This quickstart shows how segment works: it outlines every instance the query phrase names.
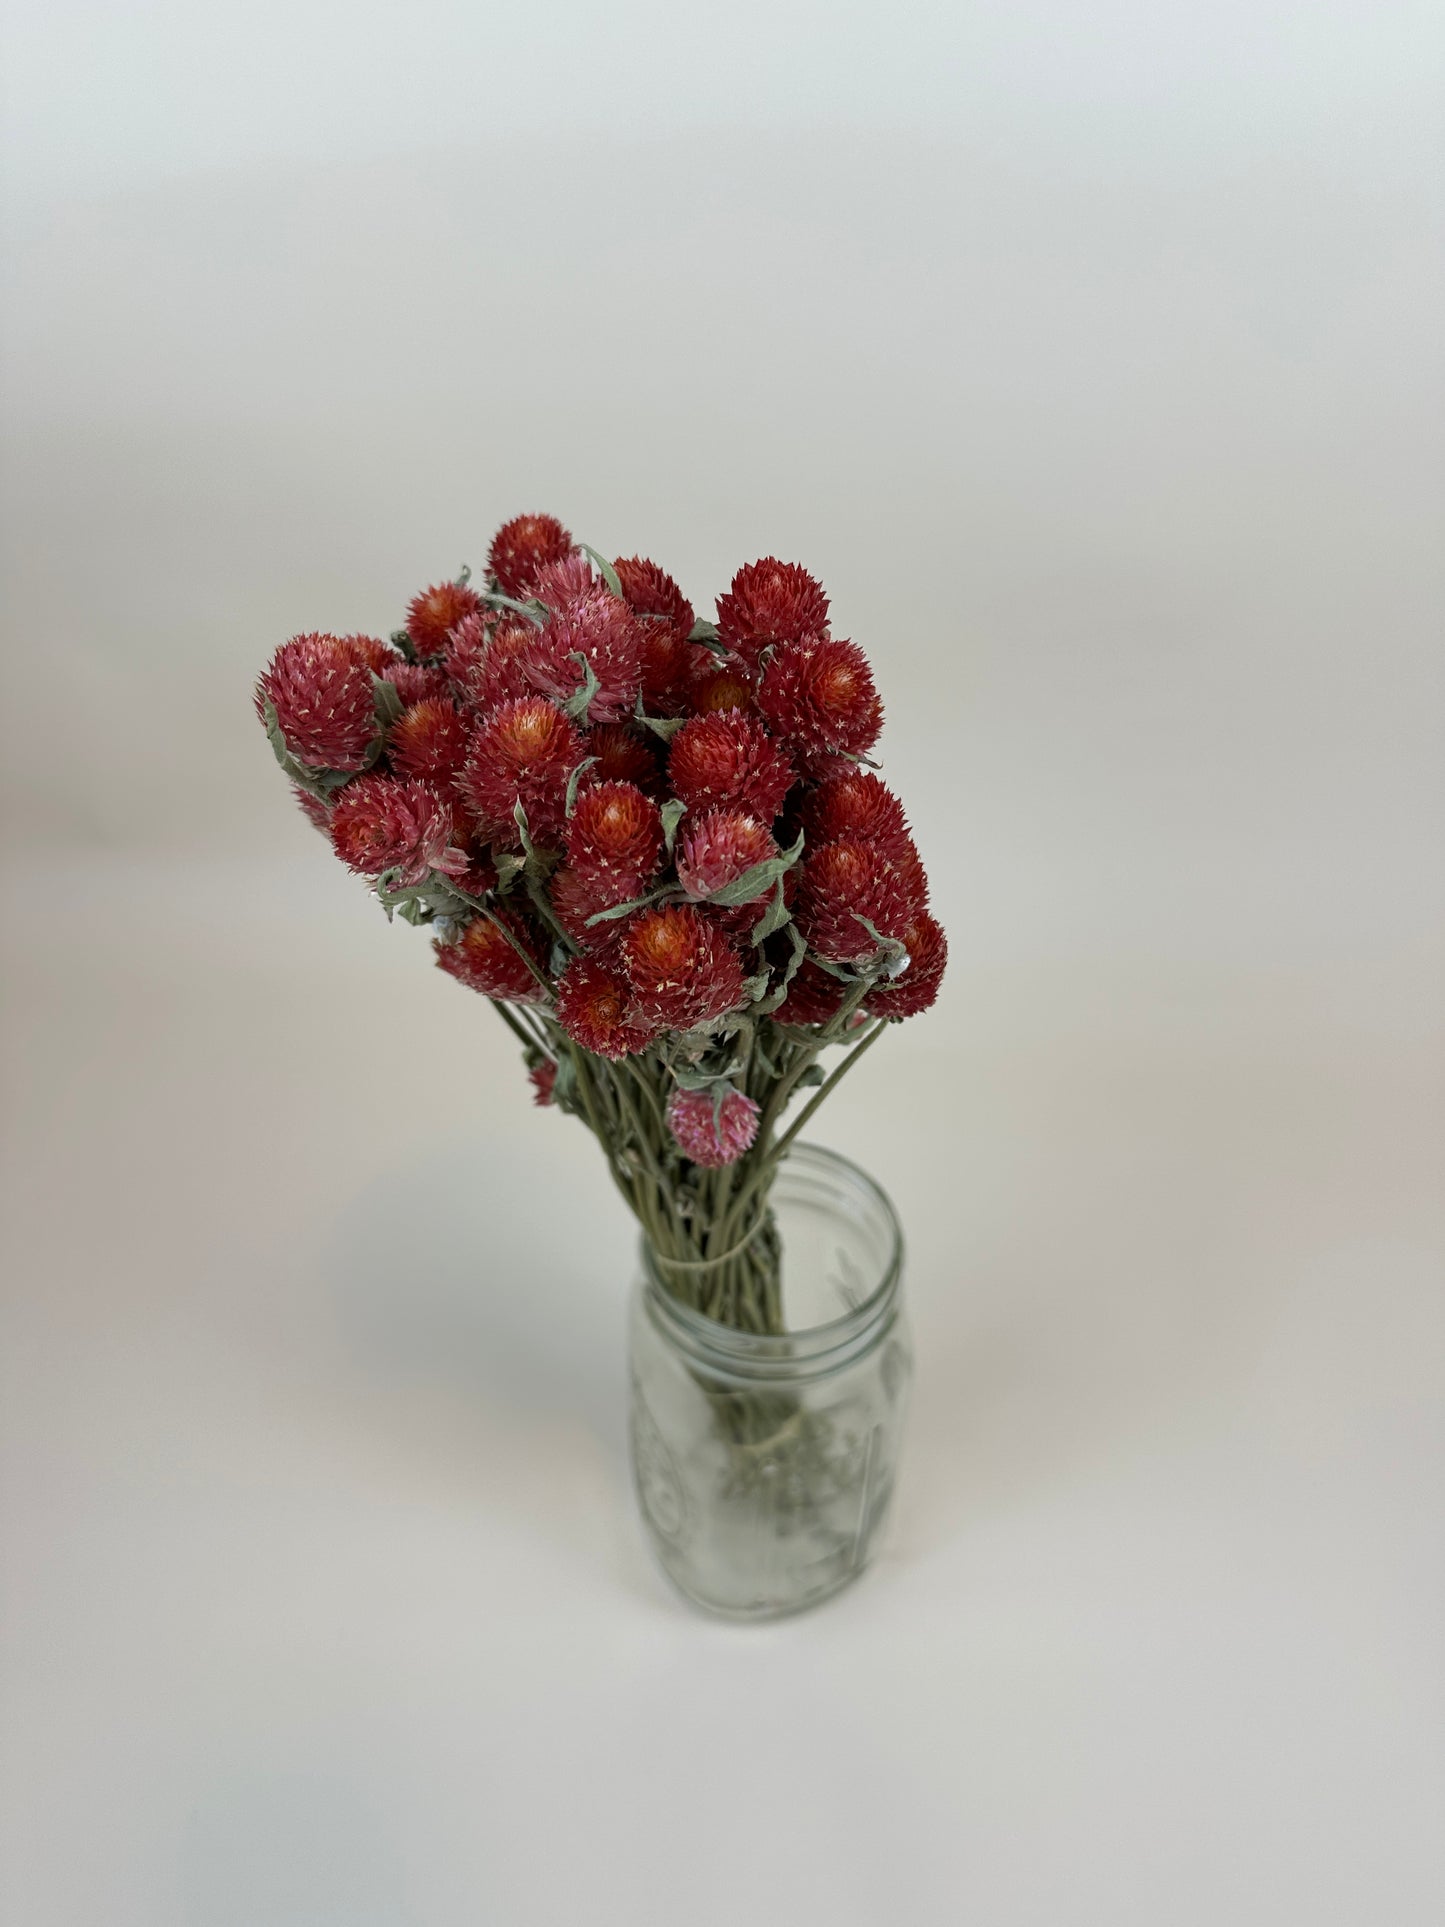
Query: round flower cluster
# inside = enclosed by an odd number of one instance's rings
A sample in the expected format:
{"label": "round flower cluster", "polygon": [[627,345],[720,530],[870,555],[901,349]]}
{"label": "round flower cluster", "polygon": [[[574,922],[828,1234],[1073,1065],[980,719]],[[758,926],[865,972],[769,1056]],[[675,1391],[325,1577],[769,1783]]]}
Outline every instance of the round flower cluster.
{"label": "round flower cluster", "polygon": [[[503,1003],[541,1006],[566,1039],[594,1057],[616,1061],[655,1049],[678,1062],[750,1016],[788,1031],[915,1015],[936,1000],[948,952],[902,805],[869,764],[884,718],[870,667],[858,644],[832,634],[824,589],[803,568],[767,557],[738,571],[709,624],[657,564],[636,555],[605,564],[549,514],[512,519],[493,538],[484,581],[438,582],[417,594],[391,643],[364,635],[301,634],[281,646],[257,685],[256,706],[303,808],[351,870],[370,878],[387,911],[436,926],[438,965],[465,985]],[[754,1141],[758,1104],[732,1085],[700,1090],[682,1081],[667,1102],[667,1124],[682,1155],[701,1166],[731,1162]],[[552,1102],[556,1065],[532,1066],[538,1102]]]}

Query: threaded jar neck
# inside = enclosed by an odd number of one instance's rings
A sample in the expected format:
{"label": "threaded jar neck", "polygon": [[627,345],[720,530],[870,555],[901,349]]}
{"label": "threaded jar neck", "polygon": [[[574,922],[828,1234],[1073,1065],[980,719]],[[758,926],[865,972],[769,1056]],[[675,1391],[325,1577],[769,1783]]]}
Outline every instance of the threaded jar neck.
{"label": "threaded jar neck", "polygon": [[789,1312],[791,1244],[792,1281],[800,1283],[807,1270],[806,1306],[824,1313],[776,1336],[738,1330],[694,1309],[668,1288],[667,1260],[658,1260],[645,1239],[641,1248],[644,1299],[648,1314],[673,1346],[709,1371],[740,1380],[775,1383],[823,1377],[854,1362],[881,1342],[897,1315],[903,1260],[903,1233],[890,1199],[869,1175],[840,1154],[813,1144],[798,1143],[783,1158],[768,1200],[783,1226],[784,1310]]}

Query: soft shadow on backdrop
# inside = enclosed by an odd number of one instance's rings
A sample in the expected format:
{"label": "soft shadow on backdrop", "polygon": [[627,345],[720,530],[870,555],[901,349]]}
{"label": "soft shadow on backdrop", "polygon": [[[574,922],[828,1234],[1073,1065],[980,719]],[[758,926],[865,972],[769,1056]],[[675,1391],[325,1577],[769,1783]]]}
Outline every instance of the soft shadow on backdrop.
{"label": "soft shadow on backdrop", "polygon": [[[14,14],[5,293],[6,935],[3,1786],[14,1829],[0,1912],[31,1927],[402,1927],[583,1918],[781,1920],[1433,1923],[1445,1892],[1438,1849],[1441,929],[1438,34],[1415,8],[903,8],[687,13],[294,7],[107,9],[77,2]],[[684,1613],[648,1566],[625,1487],[622,1314],[632,1237],[585,1133],[530,1106],[510,1038],[341,872],[291,805],[248,707],[255,669],[295,629],[390,629],[413,590],[482,556],[494,525],[540,506],[604,550],[652,553],[705,609],[737,564],[771,550],[813,566],[875,664],[890,714],[882,755],[915,820],[953,952],[945,998],[846,1083],[819,1130],[887,1183],[907,1224],[920,1374],[897,1531],[881,1568],[817,1618],[743,1634]]]}

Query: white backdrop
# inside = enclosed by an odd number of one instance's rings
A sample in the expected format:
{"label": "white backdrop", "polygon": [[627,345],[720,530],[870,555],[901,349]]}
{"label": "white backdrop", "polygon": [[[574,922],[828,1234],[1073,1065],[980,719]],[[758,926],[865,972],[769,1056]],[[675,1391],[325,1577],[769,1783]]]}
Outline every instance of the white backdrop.
{"label": "white backdrop", "polygon": [[[1445,1898],[1440,1833],[1441,937],[1439,23],[1410,5],[568,5],[23,4],[5,25],[6,1233],[0,1924],[17,1927],[519,1927],[569,1920],[724,1923],[1434,1924]],[[344,876],[293,810],[248,707],[255,669],[295,629],[390,629],[415,588],[474,562],[504,515],[539,506],[604,550],[652,553],[705,609],[739,563],[771,550],[814,567],[875,664],[890,714],[883,759],[915,818],[954,956],[943,1000],[844,1085],[820,1132],[887,1183],[908,1225],[919,1378],[899,1516],[885,1563],[811,1619],[740,1631],[686,1613],[650,1569],[625,1485],[621,1349],[629,1238],[585,1134],[529,1107],[508,1037]]]}

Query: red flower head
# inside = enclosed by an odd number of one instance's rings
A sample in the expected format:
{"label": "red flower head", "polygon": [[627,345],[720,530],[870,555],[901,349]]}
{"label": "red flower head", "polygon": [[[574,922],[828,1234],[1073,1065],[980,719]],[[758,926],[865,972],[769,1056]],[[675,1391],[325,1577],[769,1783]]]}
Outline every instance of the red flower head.
{"label": "red flower head", "polygon": [[457,875],[468,866],[464,853],[452,846],[454,823],[452,803],[428,783],[372,773],[345,786],[332,812],[330,828],[334,850],[349,869],[373,877],[388,869],[399,869],[402,884],[421,883],[433,868]]}
{"label": "red flower head", "polygon": [[805,959],[789,984],[784,1002],[774,1013],[775,1022],[799,1025],[825,1024],[838,1014],[847,994],[847,985],[823,971],[812,959]]}
{"label": "red flower head", "polygon": [[599,581],[586,557],[578,550],[544,565],[536,572],[531,594],[554,611],[586,596],[599,588]]}
{"label": "red flower head", "polygon": [[648,879],[655,873],[662,859],[664,837],[659,807],[631,783],[603,781],[581,791],[565,831],[565,846],[569,864],[606,903],[620,903],[640,894]]}
{"label": "red flower head", "polygon": [[815,849],[844,837],[872,843],[898,861],[913,845],[901,802],[876,775],[855,766],[844,768],[804,796],[800,814],[810,848]]}
{"label": "red flower head", "polygon": [[589,1052],[615,1060],[644,1050],[655,1032],[635,1014],[627,981],[596,958],[578,958],[569,963],[559,982],[556,1011],[559,1023],[571,1038]]}
{"label": "red flower head", "polygon": [[649,738],[644,737],[641,731],[624,723],[609,723],[593,729],[587,739],[587,751],[598,760],[584,773],[583,782],[615,780],[633,783],[646,794],[654,797],[666,795],[666,784],[658,757]]}
{"label": "red flower head", "polygon": [[759,1120],[759,1105],[741,1091],[729,1088],[718,1102],[710,1092],[675,1090],[667,1104],[666,1121],[674,1139],[690,1162],[711,1169],[734,1163],[755,1141]]}
{"label": "red flower head", "polygon": [[488,555],[488,566],[503,592],[516,599],[530,594],[538,571],[547,564],[562,559],[575,547],[572,536],[556,518],[545,514],[518,516],[501,527],[494,538]]}
{"label": "red flower head", "polygon": [[687,707],[694,714],[702,715],[734,709],[751,709],[755,686],[749,672],[737,661],[720,662],[708,652],[694,648],[687,690]]}
{"label": "red flower head", "polygon": [[528,656],[538,632],[535,626],[525,619],[509,619],[496,625],[464,683],[477,712],[483,715],[501,703],[538,693],[526,670]]}
{"label": "red flower head", "polygon": [[339,639],[343,647],[349,650],[358,661],[378,675],[390,678],[396,666],[406,660],[381,639],[361,634],[352,634]]}
{"label": "red flower head", "polygon": [[834,754],[865,755],[876,742],[882,726],[882,707],[866,657],[857,645],[846,639],[811,637],[779,645],[763,670],[756,699],[759,710],[778,735],[785,739],[809,770],[822,774]]}
{"label": "red flower head", "polygon": [[293,794],[299,807],[309,822],[329,838],[330,834],[331,810],[327,803],[311,792],[293,784]]}
{"label": "red flower head", "polygon": [[647,558],[617,558],[614,565],[621,587],[623,597],[634,612],[640,615],[664,618],[667,627],[684,640],[690,635],[695,620],[693,609],[672,577]]}
{"label": "red flower head", "polygon": [[919,910],[901,926],[897,934],[909,951],[909,966],[900,977],[883,984],[868,994],[867,1007],[871,1015],[901,1018],[920,1013],[930,1007],[936,999],[947,962],[947,939],[937,920],[927,910]]}
{"label": "red flower head", "polygon": [[419,656],[436,657],[443,654],[449,633],[466,617],[479,611],[482,605],[476,592],[464,584],[450,582],[432,586],[417,595],[408,606],[406,629]]}
{"label": "red flower head", "polygon": [[689,905],[673,905],[640,912],[629,921],[620,949],[641,1017],[660,1028],[686,1029],[736,1009],[743,999],[743,974],[740,958],[720,930]]}
{"label": "red flower head", "polygon": [[452,684],[469,691],[478,673],[487,648],[487,616],[484,610],[463,618],[448,635],[443,657],[445,671]]}
{"label": "red flower head", "polygon": [[288,750],[297,760],[315,769],[356,770],[363,766],[377,731],[372,673],[346,643],[332,635],[313,633],[296,636],[279,648],[257,687],[257,711],[261,714],[263,701],[272,703]]}
{"label": "red flower head", "polygon": [[675,714],[687,708],[691,669],[697,650],[688,640],[694,623],[694,611],[673,579],[649,560],[634,557],[618,559],[615,565],[624,598],[637,617],[641,643],[641,685],[645,705],[651,714]]}
{"label": "red flower head", "polygon": [[734,805],[748,810],[771,825],[796,774],[783,748],[774,743],[756,718],[735,710],[690,719],[672,738],[668,771],[675,794],[692,809]]}
{"label": "red flower head", "polygon": [[559,837],[564,820],[567,783],[571,772],[584,755],[580,733],[551,701],[537,695],[500,704],[474,729],[459,788],[479,819],[509,846],[519,842],[514,813],[519,802],[526,813],[530,835],[537,841],[552,841]]}
{"label": "red flower head", "polygon": [[444,697],[432,697],[409,706],[392,726],[388,736],[388,752],[393,768],[401,774],[428,779],[449,790],[465,759],[468,743],[468,726],[452,702]]}
{"label": "red flower head", "polygon": [[717,601],[717,626],[720,640],[750,663],[754,664],[765,645],[826,633],[829,601],[816,579],[800,566],[768,557],[739,569],[727,594]]}
{"label": "red flower head", "polygon": [[565,866],[553,872],[548,888],[553,914],[568,938],[583,952],[603,952],[614,948],[622,935],[623,918],[608,919],[593,926],[588,920],[597,913],[629,899],[610,895],[605,887],[599,888],[575,870]]}
{"label": "red flower head", "polygon": [[641,641],[637,621],[622,601],[600,588],[557,609],[545,629],[535,632],[525,656],[525,671],[534,686],[559,703],[569,700],[583,685],[588,664],[598,684],[588,706],[586,721],[602,722],[621,719],[633,711],[641,685]]}
{"label": "red flower head", "polygon": [[452,692],[447,673],[441,666],[411,664],[396,656],[384,671],[385,678],[393,684],[404,705],[410,705],[434,698],[450,698]]}
{"label": "red flower head", "polygon": [[557,1070],[557,1064],[552,1059],[544,1059],[529,1070],[528,1075],[534,1089],[534,1104],[538,1107],[552,1106]]}
{"label": "red flower head", "polygon": [[836,963],[868,963],[877,955],[878,944],[860,919],[865,917],[883,937],[896,937],[909,918],[921,908],[897,867],[874,846],[854,839],[842,839],[812,853],[802,865],[798,924],[814,950]]}
{"label": "red flower head", "polygon": [[[678,879],[687,897],[704,901],[760,863],[778,854],[778,847],[768,827],[757,817],[740,808],[714,809],[683,820],[683,832],[678,843],[676,864]],[[764,885],[752,903],[770,894],[771,885]]]}
{"label": "red flower head", "polygon": [[529,956],[540,968],[544,967],[541,937],[529,920],[507,906],[469,920],[456,942],[435,942],[438,967],[484,995],[512,1002],[545,1003],[547,994],[525,959]]}

